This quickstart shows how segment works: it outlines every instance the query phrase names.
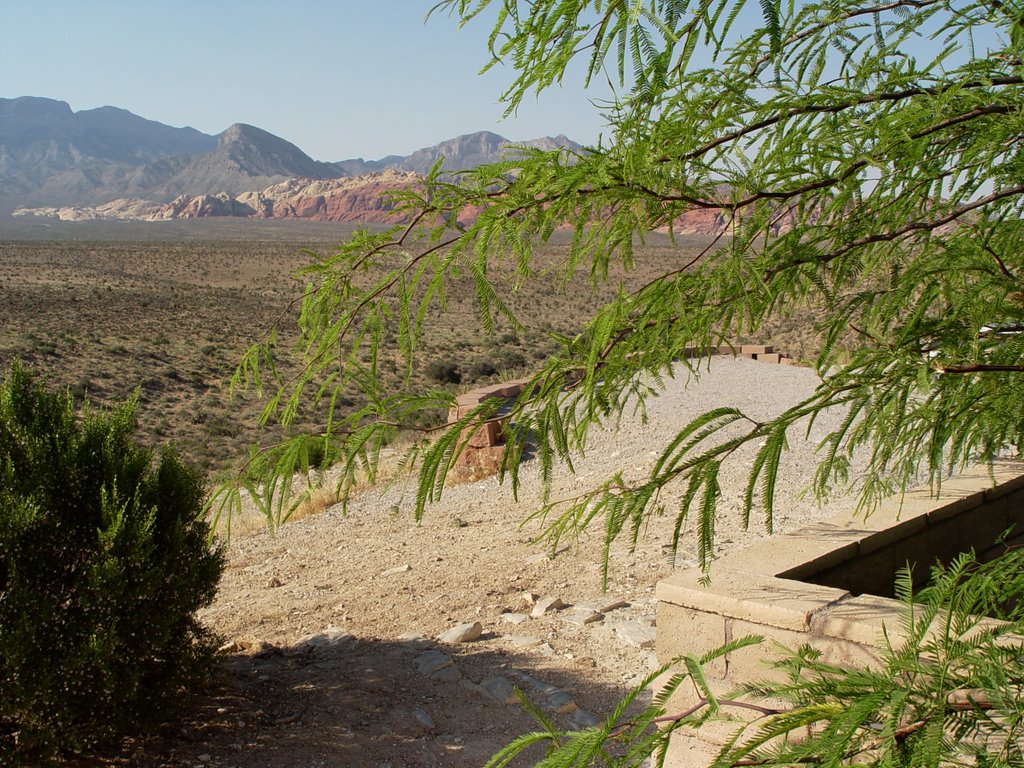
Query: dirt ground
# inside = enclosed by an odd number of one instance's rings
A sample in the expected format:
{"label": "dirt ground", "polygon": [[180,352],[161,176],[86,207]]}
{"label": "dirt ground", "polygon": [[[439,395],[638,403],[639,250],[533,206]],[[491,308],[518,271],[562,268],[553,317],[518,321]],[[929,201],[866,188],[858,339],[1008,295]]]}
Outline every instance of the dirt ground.
{"label": "dirt ground", "polygon": [[[559,549],[556,557],[534,539],[536,527],[522,528],[522,509],[480,504],[473,513],[449,514],[436,507],[417,525],[406,508],[381,514],[378,504],[363,510],[357,502],[345,515],[338,509],[288,525],[276,534],[261,532],[234,536],[229,547],[229,565],[216,602],[202,618],[225,638],[227,655],[210,691],[182,723],[168,728],[160,739],[126,745],[113,764],[145,766],[239,766],[273,768],[292,766],[479,766],[509,741],[535,726],[516,704],[508,704],[509,684],[519,687],[544,709],[559,705],[556,721],[569,728],[606,715],[622,695],[656,665],[649,639],[621,634],[639,625],[653,634],[655,581],[672,569],[657,542],[647,542],[634,556],[616,549],[609,591],[602,593],[596,535]],[[483,632],[478,640],[450,645],[433,639],[456,624],[480,622]],[[529,594],[559,598],[570,606],[533,619]],[[577,624],[585,602],[604,617],[590,624]],[[430,651],[440,651],[452,664],[434,671],[431,665],[446,664]],[[484,497],[492,480],[476,484]]]}
{"label": "dirt ground", "polygon": [[[450,489],[419,525],[411,518],[415,490],[407,478],[360,495],[345,512],[338,508],[287,525],[274,534],[262,530],[232,535],[228,567],[217,600],[201,617],[225,639],[226,658],[209,691],[180,723],[168,726],[160,737],[126,745],[104,765],[264,768],[315,767],[479,766],[511,740],[535,727],[511,695],[514,685],[568,730],[606,718],[620,698],[658,666],[654,654],[655,584],[675,567],[694,565],[693,535],[686,532],[674,567],[668,545],[675,515],[653,515],[633,551],[618,542],[610,550],[608,591],[601,591],[601,526],[552,548],[536,539],[542,528],[523,521],[540,503],[538,473],[527,469],[518,502],[492,478]],[[733,400],[757,415],[782,398],[802,396],[815,381],[811,370],[729,359],[717,362],[694,389],[674,381],[673,390],[649,404],[647,424],[631,423],[619,432],[598,430],[592,450],[576,464],[576,474],[558,472],[553,487],[554,498],[571,496],[617,469],[637,477],[652,462],[667,427],[702,409]],[[776,530],[783,530],[822,512],[799,492],[810,476],[816,434],[809,443],[795,442],[780,485]],[[736,511],[750,457],[741,453],[726,473],[716,540],[720,552],[751,542],[764,532],[742,530]],[[458,624],[481,623],[481,637],[468,642],[447,642],[436,638]],[[530,617],[543,598],[559,598],[567,607]],[[694,765],[704,765],[710,748],[693,746]],[[539,751],[515,764],[531,765]]]}

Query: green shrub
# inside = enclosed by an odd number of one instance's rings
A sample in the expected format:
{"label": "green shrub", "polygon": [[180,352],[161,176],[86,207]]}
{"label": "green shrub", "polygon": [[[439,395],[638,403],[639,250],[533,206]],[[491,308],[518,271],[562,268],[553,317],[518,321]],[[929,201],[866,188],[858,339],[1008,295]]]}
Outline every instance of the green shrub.
{"label": "green shrub", "polygon": [[468,378],[472,381],[493,376],[497,374],[498,370],[491,361],[485,359],[471,365],[468,371]]}
{"label": "green shrub", "polygon": [[424,372],[428,379],[434,382],[442,384],[457,384],[461,383],[462,377],[457,365],[449,361],[439,360],[434,360],[427,365]]}
{"label": "green shrub", "polygon": [[70,395],[51,395],[16,363],[0,391],[0,764],[39,764],[61,752],[81,750],[116,734],[142,731],[160,722],[206,675],[215,657],[215,638],[196,622],[195,612],[212,601],[223,566],[223,552],[208,545],[208,528],[202,517],[204,479],[168,449],[154,465],[150,452],[136,445],[133,401],[104,412],[87,409],[78,418]]}

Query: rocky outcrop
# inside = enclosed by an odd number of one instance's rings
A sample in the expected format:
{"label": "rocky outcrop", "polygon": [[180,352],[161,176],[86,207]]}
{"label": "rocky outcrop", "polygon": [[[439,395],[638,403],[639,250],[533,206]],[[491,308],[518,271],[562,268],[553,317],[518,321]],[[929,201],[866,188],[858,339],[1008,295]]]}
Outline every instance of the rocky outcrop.
{"label": "rocky outcrop", "polygon": [[[96,206],[74,206],[16,209],[13,215],[36,215],[68,220],[129,220],[158,221],[174,219],[225,217],[264,219],[294,219],[347,223],[403,223],[406,219],[395,213],[391,193],[414,186],[423,179],[418,173],[388,170],[361,176],[332,179],[292,178],[272,184],[258,191],[243,192],[233,195],[222,192],[217,194],[179,195],[167,204],[139,199],[119,199]],[[678,235],[717,235],[729,224],[728,214],[710,209],[696,209],[683,213],[674,220],[671,229]],[[470,224],[479,213],[479,209],[467,209],[460,213],[460,223]],[[776,225],[776,233],[790,229],[791,218],[781,217]]]}
{"label": "rocky outcrop", "polygon": [[392,171],[387,171],[356,178],[330,179],[290,179],[254,192],[244,192],[234,196],[226,193],[177,196],[169,204],[135,199],[120,199],[95,206],[72,206],[16,209],[13,215],[34,215],[51,217],[69,221],[102,219],[155,221],[177,219],[219,217],[233,217],[267,219],[304,219],[322,221],[376,223],[397,221],[388,193],[413,186],[420,178],[417,174]]}
{"label": "rocky outcrop", "polygon": [[421,179],[417,174],[392,171],[384,171],[354,178],[327,180],[305,180],[293,179],[268,187],[260,192],[240,195],[238,201],[254,211],[253,215],[258,218],[293,219],[306,219],[322,221],[378,223],[396,221],[393,211],[394,205],[388,198],[390,193],[413,185]]}

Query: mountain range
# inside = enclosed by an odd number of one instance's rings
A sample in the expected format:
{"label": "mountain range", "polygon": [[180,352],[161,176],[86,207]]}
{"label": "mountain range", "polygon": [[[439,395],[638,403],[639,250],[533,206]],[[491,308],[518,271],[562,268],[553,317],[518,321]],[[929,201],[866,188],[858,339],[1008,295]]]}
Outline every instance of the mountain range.
{"label": "mountain range", "polygon": [[[358,208],[364,206],[371,222],[381,213],[380,194],[387,189],[409,185],[443,156],[445,169],[469,168],[499,159],[511,142],[495,133],[481,132],[460,136],[405,156],[392,155],[378,160],[349,159],[331,163],[313,160],[293,144],[262,129],[237,123],[214,137],[191,128],[177,128],[148,120],[113,106],[74,112],[66,102],[37,97],[0,99],[0,212],[12,211],[54,214],[63,211],[62,218],[177,218],[183,216],[221,215],[269,217],[285,216],[361,220]],[[548,149],[562,147],[577,151],[582,147],[564,136],[516,143]]]}

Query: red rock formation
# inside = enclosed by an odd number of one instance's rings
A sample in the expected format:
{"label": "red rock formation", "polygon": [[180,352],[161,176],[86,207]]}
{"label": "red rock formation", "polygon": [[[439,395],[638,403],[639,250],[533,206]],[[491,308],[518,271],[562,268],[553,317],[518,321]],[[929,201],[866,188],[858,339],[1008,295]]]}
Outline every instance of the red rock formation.
{"label": "red rock formation", "polygon": [[[423,179],[417,173],[389,170],[368,175],[338,179],[290,179],[257,192],[246,192],[233,197],[225,193],[216,195],[182,196],[165,205],[137,200],[119,200],[92,208],[42,209],[23,209],[16,212],[20,215],[34,214],[70,219],[124,219],[161,220],[181,218],[231,217],[299,219],[351,223],[377,223],[400,224],[409,219],[395,214],[391,193],[414,186]],[[729,225],[729,214],[711,209],[694,209],[677,217],[671,227],[678,235],[716,235]],[[481,212],[479,208],[468,208],[459,213],[459,222],[464,225],[471,224]],[[776,227],[776,232],[788,230],[792,223],[784,216]]]}

